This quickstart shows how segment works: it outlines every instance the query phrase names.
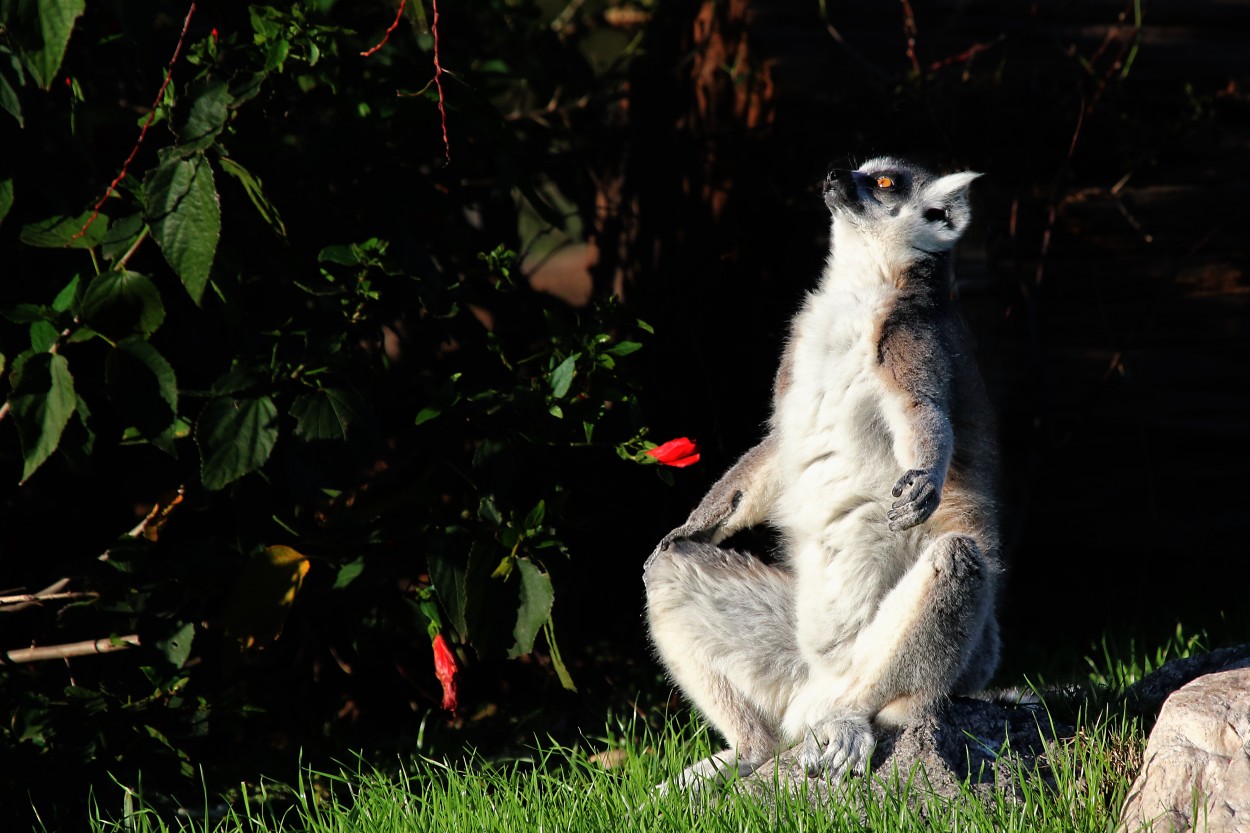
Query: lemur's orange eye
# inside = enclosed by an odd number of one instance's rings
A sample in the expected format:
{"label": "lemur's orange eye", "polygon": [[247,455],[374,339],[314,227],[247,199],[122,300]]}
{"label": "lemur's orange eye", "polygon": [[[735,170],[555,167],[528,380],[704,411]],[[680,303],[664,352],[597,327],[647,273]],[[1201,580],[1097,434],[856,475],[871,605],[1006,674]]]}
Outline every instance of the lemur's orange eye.
{"label": "lemur's orange eye", "polygon": [[886,189],[893,187],[894,183],[893,178],[883,175],[876,178],[876,183],[879,188]]}

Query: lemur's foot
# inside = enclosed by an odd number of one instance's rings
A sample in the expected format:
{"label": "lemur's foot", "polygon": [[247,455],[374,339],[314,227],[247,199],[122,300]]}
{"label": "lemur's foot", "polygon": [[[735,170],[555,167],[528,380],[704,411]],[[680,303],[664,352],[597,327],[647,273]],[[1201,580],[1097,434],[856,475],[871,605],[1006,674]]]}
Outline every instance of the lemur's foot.
{"label": "lemur's foot", "polygon": [[674,791],[684,792],[692,796],[701,796],[706,792],[738,778],[743,778],[753,773],[759,764],[739,759],[733,749],[726,749],[694,764],[686,768],[675,778],[657,785],[653,791],[660,796],[666,795]]}
{"label": "lemur's foot", "polygon": [[939,539],[929,550],[927,554],[936,573],[940,576],[963,585],[981,580],[985,571],[985,566],[972,539],[961,535],[950,535]]}
{"label": "lemur's foot", "polygon": [[861,774],[865,772],[876,742],[871,727],[866,719],[858,717],[843,717],[823,721],[809,728],[805,736],[799,759],[809,777],[822,776],[838,781],[848,773]]}
{"label": "lemur's foot", "polygon": [[920,469],[913,469],[904,473],[893,487],[891,493],[896,499],[887,515],[891,531],[902,531],[920,524],[931,516],[940,502],[941,484],[931,471]]}

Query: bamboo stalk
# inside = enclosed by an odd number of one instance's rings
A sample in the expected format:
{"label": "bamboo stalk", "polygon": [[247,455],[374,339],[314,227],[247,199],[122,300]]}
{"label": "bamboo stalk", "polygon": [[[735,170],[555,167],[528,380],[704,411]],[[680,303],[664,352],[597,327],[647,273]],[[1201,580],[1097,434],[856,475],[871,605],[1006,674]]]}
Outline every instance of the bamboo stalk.
{"label": "bamboo stalk", "polygon": [[0,652],[0,664],[12,664],[108,653],[139,646],[139,637],[136,633],[114,639],[110,637],[58,645],[35,647],[5,652]]}

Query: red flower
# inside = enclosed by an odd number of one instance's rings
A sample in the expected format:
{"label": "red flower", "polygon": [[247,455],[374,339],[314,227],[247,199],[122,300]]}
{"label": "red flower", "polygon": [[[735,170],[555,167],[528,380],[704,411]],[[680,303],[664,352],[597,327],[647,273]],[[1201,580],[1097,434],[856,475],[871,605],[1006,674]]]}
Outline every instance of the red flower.
{"label": "red flower", "polygon": [[218,40],[219,34],[217,29],[213,28],[210,33],[212,38],[215,42]]}
{"label": "red flower", "polygon": [[442,709],[454,713],[457,706],[457,679],[459,671],[455,657],[442,634],[435,635],[433,642],[433,648],[435,672],[443,688]]}
{"label": "red flower", "polygon": [[669,466],[682,468],[697,462],[700,458],[697,445],[686,437],[672,440],[654,448],[647,450],[646,454],[655,458],[659,463]]}

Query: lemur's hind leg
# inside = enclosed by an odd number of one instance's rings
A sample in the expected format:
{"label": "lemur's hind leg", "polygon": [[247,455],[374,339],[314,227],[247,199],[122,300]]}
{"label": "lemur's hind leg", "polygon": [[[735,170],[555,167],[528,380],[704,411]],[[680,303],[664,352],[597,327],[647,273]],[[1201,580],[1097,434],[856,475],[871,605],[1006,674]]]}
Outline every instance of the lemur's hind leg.
{"label": "lemur's hind leg", "polygon": [[727,741],[729,749],[688,769],[678,781],[682,787],[749,773],[779,751],[781,717],[796,688],[804,682],[806,672],[794,638],[793,578],[789,573],[746,554],[687,539],[676,539],[651,554],[644,571],[651,637],[671,677]]}
{"label": "lemur's hind leg", "polygon": [[873,618],[853,639],[852,645],[818,646],[811,641],[815,633],[805,624],[799,627],[800,638],[810,647],[805,653],[813,663],[809,679],[782,722],[785,736],[803,739],[802,763],[810,773],[839,776],[845,772],[863,772],[874,745],[871,723],[888,726],[905,724],[929,710],[958,687],[974,656],[982,665],[977,674],[985,677],[992,668],[985,651],[997,648],[979,644],[989,637],[986,622],[991,615],[996,568],[983,556],[973,537],[949,532],[934,539],[879,605]]}

